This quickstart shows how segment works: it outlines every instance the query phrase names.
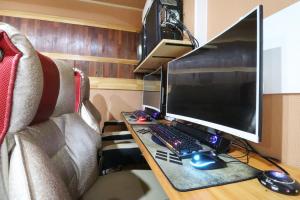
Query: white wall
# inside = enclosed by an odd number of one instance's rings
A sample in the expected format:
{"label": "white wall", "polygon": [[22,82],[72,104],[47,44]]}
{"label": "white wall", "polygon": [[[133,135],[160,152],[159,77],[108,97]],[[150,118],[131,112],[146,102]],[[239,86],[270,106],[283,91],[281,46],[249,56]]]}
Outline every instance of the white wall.
{"label": "white wall", "polygon": [[300,1],[270,16],[264,20],[264,36],[263,40],[264,58],[263,73],[264,77],[264,93],[267,94],[290,93],[300,93]]}
{"label": "white wall", "polygon": [[[263,24],[263,76],[264,94],[300,93],[300,1],[264,19]],[[207,42],[207,0],[195,0],[195,25],[194,23],[195,36],[198,40],[201,46]]]}
{"label": "white wall", "polygon": [[195,13],[194,22],[194,35],[195,37],[198,41],[201,47],[203,45],[207,42],[207,10],[208,0],[195,0],[194,15]]}

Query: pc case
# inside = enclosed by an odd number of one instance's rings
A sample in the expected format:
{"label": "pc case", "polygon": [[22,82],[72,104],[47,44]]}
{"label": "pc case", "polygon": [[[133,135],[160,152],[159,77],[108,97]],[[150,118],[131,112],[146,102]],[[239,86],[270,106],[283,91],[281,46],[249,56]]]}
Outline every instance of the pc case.
{"label": "pc case", "polygon": [[144,28],[143,32],[144,36],[142,41],[144,42],[144,46],[142,54],[146,57],[155,47],[162,39],[167,39],[182,40],[183,38],[182,33],[182,29],[177,26],[177,20],[182,21],[182,0],[154,0],[150,8],[145,17],[144,22]]}

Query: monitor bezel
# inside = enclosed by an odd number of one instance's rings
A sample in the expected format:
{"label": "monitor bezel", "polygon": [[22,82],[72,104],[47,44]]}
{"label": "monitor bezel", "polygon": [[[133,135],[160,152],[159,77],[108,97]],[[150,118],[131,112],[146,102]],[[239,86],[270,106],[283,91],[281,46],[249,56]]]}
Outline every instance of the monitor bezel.
{"label": "monitor bezel", "polygon": [[256,85],[257,83],[256,92],[256,111],[255,115],[256,119],[256,127],[255,134],[237,129],[212,122],[176,114],[168,112],[168,90],[166,97],[166,117],[171,118],[179,119],[209,127],[241,138],[257,143],[261,142],[261,132],[262,128],[261,124],[262,116],[262,48],[263,50],[262,41],[262,7],[263,6],[259,5],[247,13],[236,22],[232,25],[216,36],[200,47],[178,58],[173,60],[168,63],[167,84],[168,89],[169,73],[169,64],[203,47],[207,44],[214,40],[246,18],[247,16],[256,11],[257,13],[257,62]]}
{"label": "monitor bezel", "polygon": [[[145,110],[145,108],[149,108],[158,112],[161,112],[162,102],[162,97],[163,99],[162,94],[163,96],[162,90],[163,72],[162,67],[159,67],[159,68],[152,72],[144,76],[143,79],[143,87],[142,104],[142,109]],[[161,75],[160,80],[160,105],[159,107],[161,108],[157,108],[149,105],[144,104],[144,100],[145,84],[144,85],[145,77],[148,76],[149,76],[156,73],[157,72],[160,71]]]}

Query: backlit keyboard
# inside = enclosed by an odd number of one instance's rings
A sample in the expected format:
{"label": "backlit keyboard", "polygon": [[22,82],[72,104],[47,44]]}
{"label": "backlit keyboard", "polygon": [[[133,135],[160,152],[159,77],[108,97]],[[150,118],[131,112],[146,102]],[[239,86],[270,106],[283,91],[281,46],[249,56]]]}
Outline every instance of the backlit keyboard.
{"label": "backlit keyboard", "polygon": [[198,140],[180,131],[173,127],[168,126],[159,124],[154,124],[156,125],[150,125],[149,128],[151,129],[151,133],[154,135],[163,143],[173,152],[178,156],[182,158],[189,157],[194,153],[198,151],[203,149]]}

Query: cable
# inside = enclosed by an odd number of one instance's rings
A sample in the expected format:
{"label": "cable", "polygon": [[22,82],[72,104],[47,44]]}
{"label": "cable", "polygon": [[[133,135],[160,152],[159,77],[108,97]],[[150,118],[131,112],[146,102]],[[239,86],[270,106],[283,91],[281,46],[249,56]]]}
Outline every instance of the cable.
{"label": "cable", "polygon": [[245,162],[243,161],[239,161],[233,160],[235,161],[229,161],[225,163],[238,163],[240,162],[248,164],[249,162],[249,150],[246,148],[238,144],[232,143],[232,144],[237,146],[245,150],[246,151],[243,155],[239,156],[231,156],[224,154],[225,155],[220,155],[218,156],[225,157],[238,159],[241,158],[246,157],[246,161]]}
{"label": "cable", "polygon": [[[172,11],[170,10],[168,10],[169,13],[171,18],[175,21],[176,21],[176,24],[173,25],[177,25],[180,26],[180,29],[184,30],[184,32],[185,30],[188,36],[190,41],[191,41],[193,48],[194,49],[198,47],[199,47],[199,43],[198,41],[192,34],[184,24],[176,18],[176,14]],[[170,21],[169,23],[171,23]]]}
{"label": "cable", "polygon": [[271,158],[267,156],[265,156],[260,153],[253,147],[249,144],[249,142],[243,139],[243,140],[251,150],[253,152],[260,156],[264,159],[266,160],[278,168],[287,175],[289,175],[289,174],[284,168],[280,166],[275,162],[271,159],[273,158],[269,159]]}
{"label": "cable", "polygon": [[[267,161],[275,166],[287,175],[289,175],[289,173],[282,167],[277,164],[276,161],[278,162],[279,160],[275,158],[269,156],[265,156],[258,152],[255,148],[250,145],[248,141],[244,139],[240,139],[233,136],[232,135],[233,140],[238,142],[241,144],[239,144],[233,142],[232,144],[244,149],[249,153],[252,152],[258,155]],[[247,164],[249,160],[248,156],[247,155]],[[241,145],[242,144],[244,145]]]}

